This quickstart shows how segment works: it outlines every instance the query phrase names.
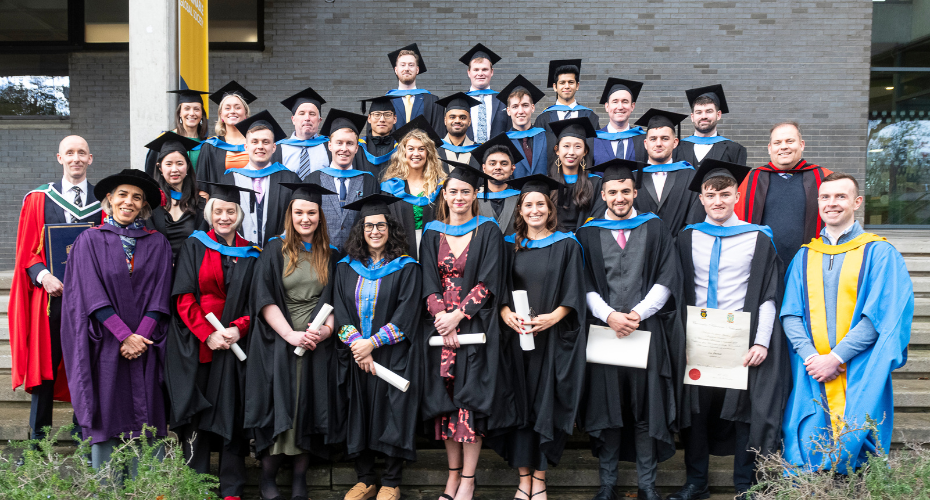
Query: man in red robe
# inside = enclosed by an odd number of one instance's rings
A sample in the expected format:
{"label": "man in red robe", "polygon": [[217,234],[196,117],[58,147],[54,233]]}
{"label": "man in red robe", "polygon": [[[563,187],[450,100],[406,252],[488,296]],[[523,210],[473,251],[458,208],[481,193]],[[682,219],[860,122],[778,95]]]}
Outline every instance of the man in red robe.
{"label": "man in red robe", "polygon": [[785,264],[789,263],[800,247],[819,235],[824,225],[818,211],[818,190],[822,181],[831,171],[803,160],[804,144],[798,123],[789,121],[776,124],[771,128],[768,148],[770,163],[752,170],[739,187],[740,198],[735,207],[737,217],[746,222],[769,226],[773,233],[773,240],[779,256]]}
{"label": "man in red robe", "polygon": [[[47,267],[43,226],[47,224],[64,224],[82,222],[100,222],[101,208],[86,177],[87,167],[94,161],[87,142],[79,136],[67,136],[60,142],[56,160],[64,167],[62,180],[40,186],[26,194],[20,216],[16,244],[16,258],[8,313],[12,362],[12,386],[14,390],[22,385],[32,396],[30,423],[33,439],[44,438],[44,427],[52,425],[53,400],[70,401],[61,350],[61,298],[64,284]],[[63,278],[63,270],[54,269]]]}

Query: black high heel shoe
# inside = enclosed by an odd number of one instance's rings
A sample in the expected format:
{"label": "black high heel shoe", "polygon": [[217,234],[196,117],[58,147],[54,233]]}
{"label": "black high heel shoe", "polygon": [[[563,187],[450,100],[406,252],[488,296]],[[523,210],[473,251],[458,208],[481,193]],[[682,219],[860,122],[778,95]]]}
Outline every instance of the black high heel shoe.
{"label": "black high heel shoe", "polygon": [[[439,497],[448,500],[454,500],[454,498],[445,493],[442,493]],[[461,467],[457,468],[450,468],[447,470],[452,471],[462,471],[464,467]]]}
{"label": "black high heel shoe", "polygon": [[[534,480],[540,481],[544,483],[544,485],[547,484],[547,480],[544,478],[539,478],[534,475],[533,473],[532,478]],[[543,490],[538,492],[534,492],[531,496],[531,498],[543,493],[546,493],[547,489],[548,488],[544,488]]]}
{"label": "black high heel shoe", "polygon": [[[475,477],[475,475],[468,476],[464,475],[459,476],[463,479],[474,479]],[[475,483],[474,485],[476,490],[477,486],[477,482],[475,479]],[[474,498],[474,492],[473,490],[472,497],[470,500],[473,500]]]}
{"label": "black high heel shoe", "polygon": [[[528,500],[533,496],[529,493],[523,490],[518,486],[517,491],[518,489],[518,492],[523,494],[526,495]],[[533,474],[519,474],[519,478],[531,476]],[[522,500],[515,497],[514,500]]]}

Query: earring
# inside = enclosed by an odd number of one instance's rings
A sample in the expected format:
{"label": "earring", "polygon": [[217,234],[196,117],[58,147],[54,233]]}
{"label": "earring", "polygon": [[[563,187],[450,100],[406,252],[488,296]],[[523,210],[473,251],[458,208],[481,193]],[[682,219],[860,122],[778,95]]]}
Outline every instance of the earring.
{"label": "earring", "polygon": [[584,171],[586,167],[586,163],[585,158],[583,158],[581,164],[580,163],[581,171]]}

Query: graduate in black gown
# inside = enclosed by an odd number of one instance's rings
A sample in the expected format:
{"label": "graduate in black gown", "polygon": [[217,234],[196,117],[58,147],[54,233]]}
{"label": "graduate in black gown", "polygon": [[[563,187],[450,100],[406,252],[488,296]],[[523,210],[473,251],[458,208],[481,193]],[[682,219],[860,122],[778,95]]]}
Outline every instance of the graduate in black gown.
{"label": "graduate in black gown", "polygon": [[588,141],[596,136],[595,129],[587,118],[575,118],[553,122],[549,124],[557,139],[553,140],[556,159],[550,166],[548,176],[566,186],[553,193],[552,200],[557,205],[558,219],[561,227],[570,232],[581,226],[593,213],[596,217],[605,207],[599,195],[601,179],[597,175],[587,172],[586,168],[591,166]]}
{"label": "graduate in black gown", "polygon": [[[586,336],[584,331],[586,308],[584,296],[584,266],[581,246],[570,233],[559,232],[555,206],[549,198],[550,192],[559,188],[559,184],[546,176],[538,174],[511,181],[514,186],[520,188],[519,203],[515,212],[515,234],[505,237],[504,268],[508,288],[501,306],[502,338],[507,340],[501,354],[509,356],[517,367],[514,392],[520,405],[525,403],[526,419],[522,426],[499,437],[488,438],[487,443],[519,471],[520,481],[515,499],[546,499],[546,472],[550,464],[558,465],[567,439],[572,434],[584,381]],[[514,290],[526,290],[529,306],[538,315],[526,322],[516,314],[512,296]],[[517,331],[534,335],[535,349],[528,351],[520,349]]]}
{"label": "graduate in black gown", "polygon": [[153,209],[151,217],[146,220],[146,227],[156,230],[165,236],[171,245],[174,263],[177,259],[181,248],[186,240],[194,231],[204,229],[205,222],[203,217],[204,201],[199,195],[196,178],[188,152],[199,144],[195,141],[171,132],[166,132],[145,146],[151,150],[157,152],[155,179],[163,193],[162,203]]}
{"label": "graduate in black gown", "polygon": [[[196,167],[200,151],[200,144],[207,138],[208,128],[208,121],[204,111],[205,107],[202,95],[209,94],[209,92],[187,89],[167,91],[166,93],[177,94],[177,105],[175,115],[176,127],[170,131],[194,141],[198,144],[187,152],[191,162],[192,170]],[[144,171],[157,181],[157,170],[156,166],[158,151],[154,150],[148,150],[145,158]]]}
{"label": "graduate in black gown", "polygon": [[685,90],[691,110],[690,118],[694,126],[694,134],[688,137],[682,138],[674,153],[675,159],[679,161],[686,161],[698,168],[705,158],[719,160],[746,166],[747,160],[747,151],[744,146],[719,134],[717,128],[718,123],[723,114],[727,114],[729,111],[722,85],[717,84],[709,86]]}
{"label": "graduate in black gown", "polygon": [[690,427],[681,429],[681,438],[684,445],[687,479],[682,489],[668,498],[674,500],[689,500],[704,498],[709,494],[708,483],[709,455],[734,455],[733,485],[738,495],[748,490],[754,482],[755,449],[765,455],[781,450],[782,417],[792,384],[786,338],[776,317],[781,277],[784,273],[768,228],[740,221],[733,211],[739,197],[737,187],[751,169],[742,165],[706,158],[698,170],[690,188],[701,191],[701,200],[707,214],[704,222],[687,226],[677,239],[684,278],[684,301],[692,306],[750,313],[750,340],[744,360],[749,371],[747,391],[692,385],[684,386],[691,404],[683,410],[690,419]]}
{"label": "graduate in black gown", "polygon": [[681,318],[681,272],[670,233],[661,220],[653,214],[638,214],[632,205],[637,192],[633,171],[643,164],[627,160],[615,159],[594,168],[604,172],[601,194],[608,207],[601,217],[590,220],[575,233],[584,250],[586,265],[586,294],[589,324],[610,327],[621,339],[636,330],[652,332],[646,369],[588,363],[584,393],[579,412],[579,425],[590,435],[594,454],[599,458],[600,488],[595,500],[616,499],[617,460],[635,461],[638,475],[638,499],[662,500],[655,488],[657,463],[673,456],[675,452],[673,434],[679,430],[678,400],[683,380],[685,338]]}
{"label": "graduate in black gown", "polygon": [[[423,345],[428,346],[428,338],[436,331],[443,341],[443,347],[427,347],[421,407],[421,415],[435,431],[435,439],[444,441],[450,472],[442,498],[447,500],[469,498],[474,495],[474,480],[483,436],[491,431],[512,428],[519,424],[523,412],[508,402],[513,396],[512,378],[501,374],[500,358],[501,340],[498,323],[501,295],[504,288],[502,263],[503,237],[495,221],[478,215],[476,192],[480,181],[489,176],[471,167],[462,166],[454,169],[444,185],[436,220],[428,224],[423,233],[420,256],[424,276],[422,295],[433,322],[424,325]],[[461,346],[458,342],[459,333],[486,333],[486,344]]]}
{"label": "graduate in black gown", "polygon": [[472,152],[472,158],[480,164],[483,171],[493,178],[486,185],[483,192],[479,198],[479,214],[486,217],[493,217],[498,223],[504,236],[513,234],[515,221],[518,216],[517,208],[520,192],[507,183],[512,179],[516,164],[525,158],[505,133],[501,133],[487,141]]}
{"label": "graduate in black gown", "polygon": [[[420,265],[405,253],[407,244],[402,226],[390,214],[388,205],[399,200],[389,195],[373,194],[345,207],[360,212],[346,243],[347,256],[337,263],[333,284],[334,313],[339,341],[336,345],[336,392],[335,421],[339,423],[339,439],[345,442],[349,459],[354,459],[358,482],[347,494],[346,499],[369,498],[375,494],[375,456],[385,456],[385,469],[381,476],[380,498],[399,499],[403,461],[416,459],[415,438],[420,388],[420,351],[423,347],[420,332],[423,303],[421,297],[422,276]],[[375,362],[410,381],[411,387],[405,393],[375,376]]]}
{"label": "graduate in black gown", "polygon": [[[312,455],[325,459],[329,457],[329,443],[334,442],[332,432],[336,423],[332,421],[333,389],[334,320],[331,314],[318,330],[308,328],[324,303],[332,304],[331,292],[336,262],[341,258],[330,245],[324,216],[321,210],[322,195],[334,193],[314,184],[287,184],[283,187],[293,190],[285,216],[284,234],[269,241],[257,264],[251,284],[250,308],[253,314],[246,382],[245,426],[254,433],[255,447],[262,460],[261,495],[266,499],[274,499],[279,495],[275,477],[285,455],[293,458],[292,496],[306,499],[306,474]],[[301,357],[294,352],[297,346],[306,350]]]}
{"label": "graduate in black gown", "polygon": [[[245,484],[245,457],[249,452],[249,437],[243,430],[246,367],[229,348],[236,343],[247,355],[250,315],[248,304],[251,279],[260,251],[236,233],[242,219],[242,211],[239,204],[241,187],[220,185],[207,204],[208,232],[198,231],[185,240],[176,265],[172,294],[175,310],[169,326],[166,348],[165,382],[171,404],[169,424],[180,437],[186,462],[198,473],[210,474],[210,451],[220,451],[219,461],[220,497],[240,497]],[[205,317],[211,312],[227,329],[217,331]]]}
{"label": "graduate in black gown", "polygon": [[397,116],[392,103],[393,98],[386,96],[380,96],[362,100],[362,113],[366,115],[366,103],[368,103],[367,119],[368,125],[364,134],[360,134],[359,141],[359,150],[355,157],[355,169],[370,172],[380,181],[382,172],[388,165],[397,147],[397,142],[391,134],[397,121]]}

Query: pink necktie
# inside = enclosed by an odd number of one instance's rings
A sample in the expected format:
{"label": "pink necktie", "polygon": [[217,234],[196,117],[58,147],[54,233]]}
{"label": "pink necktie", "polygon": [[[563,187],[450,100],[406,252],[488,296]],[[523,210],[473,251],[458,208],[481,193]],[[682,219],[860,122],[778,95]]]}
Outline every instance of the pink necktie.
{"label": "pink necktie", "polygon": [[619,230],[618,233],[617,237],[617,241],[621,249],[625,249],[625,245],[627,244],[627,241],[623,230]]}
{"label": "pink necktie", "polygon": [[262,204],[263,197],[262,178],[253,178],[253,190],[257,193],[256,197],[258,202]]}

